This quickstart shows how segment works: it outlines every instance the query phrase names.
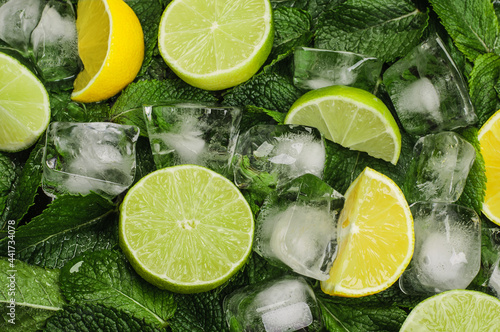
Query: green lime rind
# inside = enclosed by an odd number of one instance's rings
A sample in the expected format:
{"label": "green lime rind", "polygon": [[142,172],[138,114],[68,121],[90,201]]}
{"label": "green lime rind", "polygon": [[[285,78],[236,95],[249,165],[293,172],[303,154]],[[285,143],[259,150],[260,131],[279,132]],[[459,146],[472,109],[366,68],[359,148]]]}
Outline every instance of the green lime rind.
{"label": "green lime rind", "polygon": [[158,170],[147,175],[131,188],[126,195],[120,208],[119,241],[121,247],[136,272],[146,280],[160,288],[180,293],[196,293],[210,290],[223,284],[243,266],[251,253],[254,231],[253,215],[249,205],[237,187],[230,181],[221,175],[204,167],[193,165],[179,165]]}
{"label": "green lime rind", "polygon": [[433,296],[419,303],[410,313],[401,327],[400,332],[421,331],[448,331],[453,332],[464,331],[472,331],[476,332],[489,331],[497,331],[500,326],[500,300],[494,297],[481,292],[468,290],[451,290]]}

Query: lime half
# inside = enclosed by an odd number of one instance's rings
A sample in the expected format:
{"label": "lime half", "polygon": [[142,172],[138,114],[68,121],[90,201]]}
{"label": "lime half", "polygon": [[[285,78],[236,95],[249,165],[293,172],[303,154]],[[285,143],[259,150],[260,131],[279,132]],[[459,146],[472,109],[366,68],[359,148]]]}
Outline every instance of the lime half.
{"label": "lime half", "polygon": [[365,152],[374,157],[396,164],[399,158],[401,147],[401,135],[397,123],[389,110],[383,102],[374,95],[362,89],[344,86],[330,86],[308,92],[299,98],[291,107],[285,119],[285,124],[293,124],[304,125],[318,128],[326,138],[343,146],[355,150]]}
{"label": "lime half", "polygon": [[251,252],[254,230],[253,214],[246,200],[234,184],[220,174],[203,167],[192,165],[181,165],[161,169],[147,175],[131,188],[125,197],[121,207],[119,234],[120,245],[134,268],[144,279],[161,288],[182,293],[190,293],[206,291],[221,285],[242,267]]}
{"label": "lime half", "polygon": [[217,1],[195,0],[173,0],[167,7],[163,13],[159,27],[158,42],[160,52],[168,66],[182,79],[193,86],[208,90],[221,90],[237,85],[251,78],[263,64],[271,51],[274,35],[271,4],[268,0],[221,0]]}
{"label": "lime half", "polygon": [[462,290],[451,290],[431,297],[421,302],[411,311],[399,332],[422,331],[440,331],[447,332],[472,331],[476,332],[489,331],[498,331],[500,324],[500,300],[494,297],[478,291]]}
{"label": "lime half", "polygon": [[48,94],[44,86],[32,72],[15,59],[1,52],[0,54],[0,150],[10,152],[20,151],[29,147],[39,138],[46,129],[50,121],[50,106]]}

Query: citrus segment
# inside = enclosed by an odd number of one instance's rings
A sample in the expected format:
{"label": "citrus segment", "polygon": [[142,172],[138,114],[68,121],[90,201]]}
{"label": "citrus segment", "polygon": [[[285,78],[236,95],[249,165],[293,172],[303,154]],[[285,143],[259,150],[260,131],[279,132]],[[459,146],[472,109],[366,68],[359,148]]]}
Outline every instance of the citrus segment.
{"label": "citrus segment", "polygon": [[158,287],[184,293],[206,291],[222,284],[244,264],[251,251],[254,231],[253,216],[248,204],[237,188],[228,180],[219,174],[203,167],[191,165],[182,165],[161,169],[149,174],[132,187],[125,197],[121,207],[120,230],[120,244],[132,265],[142,277]]}
{"label": "citrus segment", "polygon": [[142,27],[134,11],[122,0],[79,0],[77,10],[78,52],[84,66],[83,72],[79,73],[74,83],[74,90],[72,94],[72,99],[81,102],[94,102],[108,99],[119,92],[134,79],[141,68],[144,56],[144,41]]}
{"label": "citrus segment", "polygon": [[477,332],[496,331],[500,325],[500,300],[494,297],[478,291],[462,290],[452,290],[435,295],[426,299],[418,304],[410,313],[401,327],[400,332],[421,331],[473,331]]}
{"label": "citrus segment", "polygon": [[208,90],[220,90],[234,86],[247,80],[254,75],[266,60],[272,48],[274,33],[272,21],[272,12],[269,0],[224,0],[209,2],[202,0],[174,0],[168,5],[163,14],[160,22],[158,38],[160,52],[168,66],[182,79],[193,86]]}
{"label": "citrus segment", "polygon": [[339,218],[338,227],[338,241],[339,245],[338,254],[330,271],[330,278],[321,283],[322,290],[327,294],[351,297],[365,296],[379,292],[389,287],[397,280],[411,260],[414,247],[413,221],[409,207],[399,187],[388,177],[370,168],[366,169],[358,176],[345,193],[345,204]]}
{"label": "citrus segment", "polygon": [[0,150],[4,151],[13,152],[25,149],[31,146],[42,134],[46,129],[50,121],[50,107],[49,98],[46,89],[36,76],[27,68],[15,59],[1,52],[0,54]]}
{"label": "citrus segment", "polygon": [[500,110],[488,119],[488,120],[480,129],[478,136],[481,148],[481,152],[485,161],[486,174],[487,180],[485,198],[483,204],[482,211],[490,220],[500,226]]}
{"label": "citrus segment", "polygon": [[343,146],[358,151],[363,151],[374,157],[396,164],[399,158],[401,147],[401,135],[397,124],[389,110],[383,102],[372,94],[361,89],[344,86],[330,86],[308,92],[298,99],[291,107],[285,119],[285,124],[299,124],[318,128],[326,138]]}

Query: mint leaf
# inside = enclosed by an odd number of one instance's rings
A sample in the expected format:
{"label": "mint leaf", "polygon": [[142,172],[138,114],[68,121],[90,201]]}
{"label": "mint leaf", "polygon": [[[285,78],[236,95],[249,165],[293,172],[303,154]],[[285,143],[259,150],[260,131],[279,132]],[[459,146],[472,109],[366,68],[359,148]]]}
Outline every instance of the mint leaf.
{"label": "mint leaf", "polygon": [[155,0],[126,0],[126,3],[130,6],[137,16],[143,29],[145,49],[144,50],[144,61],[141,70],[138,75],[139,76],[147,69],[152,59],[155,48],[157,44],[158,32],[158,28],[163,11],[163,7],[159,1]]}
{"label": "mint leaf", "polygon": [[145,281],[135,272],[122,253],[117,251],[101,250],[103,251],[89,252],[84,254],[67,263],[61,270],[60,281],[62,292],[71,305],[83,302],[90,304],[102,304],[109,307],[121,310],[139,319],[144,319],[146,323],[165,328],[168,319],[173,315],[176,307],[171,293],[159,289]]}
{"label": "mint leaf", "polygon": [[482,205],[485,195],[486,185],[485,162],[480,150],[480,145],[477,137],[479,129],[472,127],[460,130],[459,132],[467,141],[473,145],[476,150],[476,158],[467,178],[463,192],[456,204],[464,205],[473,209],[481,216]]}
{"label": "mint leaf", "polygon": [[294,8],[282,7],[273,11],[273,16],[275,32],[273,48],[268,58],[268,62],[272,64],[285,58],[293,53],[296,46],[307,46],[312,39],[313,33],[311,30],[311,17],[309,13]]}
{"label": "mint leaf", "polygon": [[323,294],[315,294],[320,305],[322,313],[322,318],[326,328],[330,331],[398,331],[407,316],[407,312],[390,302],[380,301],[372,296],[351,300],[339,297],[330,296]]}
{"label": "mint leaf", "polygon": [[[45,267],[58,268],[63,266],[68,261],[80,253],[94,248],[107,247],[115,244],[112,233],[99,234],[96,225],[104,220],[114,209],[114,205],[109,201],[96,194],[91,194],[86,196],[63,196],[53,201],[41,214],[34,218],[29,223],[18,228],[15,235],[16,247],[16,254],[18,258]],[[3,254],[7,253],[8,237],[0,240],[0,249]]]}
{"label": "mint leaf", "polygon": [[136,332],[136,331],[149,332],[161,331],[163,330],[149,324],[145,324],[143,320],[132,316],[121,310],[98,304],[79,304],[66,306],[65,305],[64,309],[48,319],[44,331],[59,331],[66,332],[73,331],[77,332],[82,331],[103,331]]}
{"label": "mint leaf", "polygon": [[[2,286],[0,289],[0,330],[5,331],[34,331],[42,328],[46,319],[62,309],[65,301],[62,295],[58,284],[59,270],[44,269],[36,266],[32,266],[20,261],[15,261],[2,257],[0,260],[0,283]],[[10,316],[12,303],[15,299],[15,316]]]}
{"label": "mint leaf", "polygon": [[52,121],[71,122],[99,122],[107,120],[109,112],[109,105],[106,103],[93,103],[85,104],[73,102],[71,99],[71,92],[59,92],[57,93],[51,93],[50,97]]}
{"label": "mint leaf", "polygon": [[142,135],[147,135],[147,130],[144,123],[142,107],[145,105],[152,105],[175,101],[186,101],[206,103],[215,103],[217,100],[210,92],[193,87],[178,79],[171,79],[163,81],[151,80],[132,83],[124,89],[112,107],[110,113],[110,121],[122,124],[135,125],[139,127]]}
{"label": "mint leaf", "polygon": [[8,195],[11,190],[15,180],[17,176],[16,171],[17,167],[15,163],[11,159],[8,155],[0,153],[0,216],[2,215],[5,209],[7,200],[8,199]]}
{"label": "mint leaf", "polygon": [[23,167],[20,175],[14,184],[12,190],[5,201],[5,212],[0,219],[0,229],[4,229],[9,220],[15,220],[16,226],[27,212],[29,208],[33,205],[35,197],[41,184],[42,170],[42,159],[44,147],[42,142],[38,142],[32,150],[27,161],[26,162]]}
{"label": "mint leaf", "polygon": [[349,186],[363,170],[367,166],[376,170],[391,178],[399,187],[403,186],[406,174],[413,155],[413,147],[416,140],[404,132],[401,132],[402,140],[402,144],[400,157],[396,165],[393,165],[380,159],[374,158],[363,152],[350,150],[328,140],[325,140],[326,144],[326,158],[324,174],[324,181],[341,193],[345,192]]}
{"label": "mint leaf", "polygon": [[495,86],[500,80],[500,56],[489,52],[488,54],[480,55],[476,58],[469,80],[469,91],[470,97],[479,120],[478,127],[485,123],[494,112],[500,108],[500,100]]}
{"label": "mint leaf", "polygon": [[492,52],[498,49],[497,40],[500,33],[500,28],[492,4],[490,0],[429,0],[434,10],[437,14],[449,34],[453,39],[458,49],[467,56],[469,60],[474,61],[479,55]]}
{"label": "mint leaf", "polygon": [[227,92],[223,97],[224,104],[232,106],[246,106],[250,105],[267,109],[286,113],[294,102],[302,94],[299,89],[294,86],[290,78],[271,72],[267,72],[255,76],[251,79]]}
{"label": "mint leaf", "polygon": [[349,0],[337,6],[333,10],[325,12],[319,20],[315,43],[315,47],[341,51],[347,51],[374,56],[384,61],[389,62],[403,56],[417,44],[423,32],[427,25],[428,15],[420,11],[408,0]]}

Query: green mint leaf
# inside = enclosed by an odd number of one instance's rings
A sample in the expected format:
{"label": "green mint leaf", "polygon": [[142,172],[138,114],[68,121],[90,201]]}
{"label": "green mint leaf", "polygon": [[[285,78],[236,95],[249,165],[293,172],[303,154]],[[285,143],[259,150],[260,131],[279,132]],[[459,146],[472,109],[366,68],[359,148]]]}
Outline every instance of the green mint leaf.
{"label": "green mint leaf", "polygon": [[457,202],[457,204],[463,205],[472,208],[481,216],[482,205],[485,195],[486,185],[485,162],[480,150],[480,145],[477,137],[479,129],[472,127],[460,130],[459,132],[467,141],[473,145],[476,150],[476,158],[467,178],[463,192]]}
{"label": "green mint leaf", "polygon": [[337,6],[333,10],[325,12],[319,20],[314,47],[342,51],[347,51],[374,56],[386,62],[392,61],[399,57],[403,56],[417,44],[423,32],[427,25],[428,17],[427,13],[422,12],[415,7],[411,1],[407,0],[349,0]]}
{"label": "green mint leaf", "polygon": [[280,1],[270,1],[274,9],[285,7],[291,7],[304,10],[310,13],[314,21],[319,17],[322,12],[332,9],[346,0],[282,0]]}
{"label": "green mint leaf", "polygon": [[492,4],[490,0],[430,0],[432,7],[439,17],[443,25],[449,34],[453,39],[458,49],[467,56],[469,60],[474,61],[479,55],[495,51],[498,47],[496,44],[500,32],[500,28]]}
{"label": "green mint leaf", "polygon": [[158,32],[158,28],[163,11],[163,7],[159,1],[155,0],[126,0],[126,3],[130,6],[137,16],[143,29],[145,49],[144,50],[144,58],[142,67],[138,75],[139,76],[147,69],[151,61],[157,44]]}
{"label": "green mint leaf", "polygon": [[135,183],[148,174],[156,170],[156,166],[154,162],[153,154],[152,154],[150,142],[148,138],[140,136],[136,144],[136,170],[134,182]]}
{"label": "green mint leaf", "polygon": [[109,105],[106,103],[93,103],[85,104],[73,102],[71,99],[71,92],[58,92],[56,93],[51,93],[50,97],[51,107],[51,115],[52,121],[71,122],[96,122],[107,121],[109,112]]}
{"label": "green mint leaf", "polygon": [[[16,231],[16,254],[18,258],[41,266],[53,268],[60,268],[68,261],[84,251],[103,247],[107,248],[112,245],[116,244],[112,233],[99,234],[98,229],[107,229],[104,225],[96,225],[100,222],[109,221],[104,219],[116,208],[111,202],[96,194],[91,194],[86,196],[63,196],[53,201],[41,214],[34,218],[27,224],[19,227]],[[0,249],[3,255],[7,250],[9,237],[0,240]]]}
{"label": "green mint leaf", "polygon": [[302,94],[299,89],[294,86],[290,78],[285,77],[276,73],[268,72],[255,76],[247,82],[237,86],[228,92],[223,96],[224,104],[234,106],[246,106],[250,105],[276,111],[287,113],[292,104]]}
{"label": "green mint leaf", "polygon": [[296,46],[307,46],[312,39],[313,33],[311,30],[311,18],[310,13],[293,8],[281,7],[273,11],[273,16],[275,32],[273,47],[267,61],[271,63],[271,65],[285,58],[293,53]]}
{"label": "green mint leaf", "polygon": [[158,332],[164,330],[148,324],[141,319],[132,316],[121,310],[98,304],[77,304],[73,305],[65,306],[63,310],[56,313],[55,315],[48,319],[44,331],[49,332],[59,331],[64,332],[99,331],[134,332],[138,331],[145,332]]}
{"label": "green mint leaf", "polygon": [[380,301],[376,298],[372,296],[356,299],[348,299],[317,293],[316,296],[321,308],[323,321],[328,331],[398,331],[407,316],[407,312],[390,302]]}
{"label": "green mint leaf", "polygon": [[[2,287],[0,290],[0,330],[5,331],[35,331],[42,328],[46,319],[62,309],[65,301],[62,295],[58,284],[59,270],[53,270],[29,265],[23,262],[9,258],[2,257],[0,260],[0,283]],[[11,311],[13,299],[15,302],[15,308]],[[15,316],[9,315],[13,311]]]}
{"label": "green mint leaf", "polygon": [[11,191],[17,177],[16,171],[17,167],[15,163],[11,159],[8,155],[0,153],[0,217],[4,212],[9,192]]}
{"label": "green mint leaf", "polygon": [[21,172],[6,200],[5,205],[5,212],[0,219],[0,229],[4,229],[8,221],[15,220],[16,226],[34,203],[35,197],[41,184],[42,172],[42,159],[44,147],[42,140],[38,142],[32,150],[26,162],[23,167]]}
{"label": "green mint leaf", "polygon": [[469,91],[470,97],[479,120],[478,127],[485,123],[494,112],[500,108],[500,100],[495,86],[500,80],[500,56],[492,53],[481,55],[479,55],[474,62],[474,66],[471,73],[469,81]]}
{"label": "green mint leaf", "polygon": [[111,121],[122,124],[135,125],[139,127],[142,135],[147,135],[147,131],[144,121],[142,107],[145,105],[152,105],[179,100],[184,101],[207,103],[215,103],[217,100],[210,92],[193,87],[178,79],[168,79],[170,80],[159,81],[155,80],[141,81],[128,85],[122,92],[112,107],[110,113],[110,117]]}
{"label": "green mint leaf", "polygon": [[401,132],[402,140],[401,152],[400,157],[396,165],[393,165],[380,159],[374,158],[363,152],[350,150],[328,140],[325,140],[326,144],[326,158],[324,174],[324,181],[341,193],[345,192],[349,186],[363,170],[367,166],[376,170],[391,178],[398,186],[403,187],[406,174],[413,155],[413,147],[416,140],[404,132]]}
{"label": "green mint leaf", "polygon": [[62,291],[67,300],[72,304],[77,304],[82,302],[102,304],[113,308],[122,310],[139,319],[143,319],[149,324],[160,327],[166,327],[168,319],[172,316],[175,310],[172,293],[158,289],[144,280],[135,272],[122,253],[117,251],[101,250],[103,251],[89,252],[84,254],[67,263],[61,270],[60,281]]}

